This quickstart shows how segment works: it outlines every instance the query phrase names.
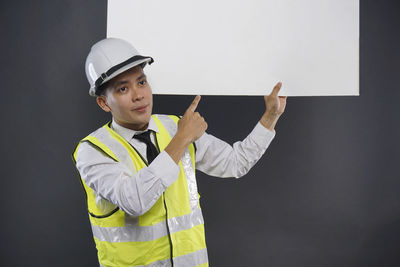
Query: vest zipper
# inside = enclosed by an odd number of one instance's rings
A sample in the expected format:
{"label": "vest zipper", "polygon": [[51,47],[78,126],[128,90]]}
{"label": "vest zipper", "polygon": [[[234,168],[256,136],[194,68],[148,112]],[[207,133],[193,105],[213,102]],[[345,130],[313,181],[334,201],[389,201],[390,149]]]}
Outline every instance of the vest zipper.
{"label": "vest zipper", "polygon": [[163,193],[164,206],[166,214],[166,224],[168,236],[169,237],[170,247],[171,259],[170,257],[171,265],[172,267],[174,266],[173,261],[173,248],[171,235],[168,223],[168,214],[167,207],[165,199],[165,193]]}
{"label": "vest zipper", "polygon": [[[170,244],[171,262],[171,267],[173,267],[174,266],[173,261],[173,247],[171,235],[168,223],[168,212],[166,203],[165,198],[165,192],[163,192],[163,201],[166,214],[166,224],[168,236]],[[138,154],[145,164],[147,166],[149,165],[146,159],[144,159],[144,158],[135,147],[128,142],[135,151]],[[155,141],[155,145],[159,153],[160,153],[160,150],[158,142],[156,135],[152,132]]]}

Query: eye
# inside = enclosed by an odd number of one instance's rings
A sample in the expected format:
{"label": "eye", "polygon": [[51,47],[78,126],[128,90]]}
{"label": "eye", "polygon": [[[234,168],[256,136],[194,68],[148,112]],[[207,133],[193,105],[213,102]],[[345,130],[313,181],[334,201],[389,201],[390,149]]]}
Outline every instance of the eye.
{"label": "eye", "polygon": [[148,81],[144,79],[144,80],[139,81],[140,86],[141,85],[145,85],[147,82]]}
{"label": "eye", "polygon": [[122,93],[127,91],[128,90],[127,87],[122,87],[118,89],[119,92],[123,92]]}

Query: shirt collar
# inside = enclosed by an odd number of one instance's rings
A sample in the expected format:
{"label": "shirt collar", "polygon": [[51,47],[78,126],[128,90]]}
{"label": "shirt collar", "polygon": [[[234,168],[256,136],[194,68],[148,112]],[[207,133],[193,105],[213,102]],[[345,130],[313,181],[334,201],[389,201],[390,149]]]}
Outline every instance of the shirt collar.
{"label": "shirt collar", "polygon": [[142,131],[137,131],[130,129],[124,127],[118,124],[113,118],[111,126],[112,129],[120,135],[126,140],[130,141],[136,133],[137,134],[144,132],[148,130],[151,130],[157,133],[159,132],[156,124],[153,118],[151,116],[149,121],[148,128]]}

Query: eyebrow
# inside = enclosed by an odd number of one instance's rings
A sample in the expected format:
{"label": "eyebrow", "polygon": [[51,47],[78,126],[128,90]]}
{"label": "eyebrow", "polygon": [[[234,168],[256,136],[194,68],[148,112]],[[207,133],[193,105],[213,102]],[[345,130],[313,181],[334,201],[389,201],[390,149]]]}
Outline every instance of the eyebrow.
{"label": "eyebrow", "polygon": [[142,78],[146,78],[146,75],[144,74],[140,75],[136,80],[137,81],[141,80]]}
{"label": "eyebrow", "polygon": [[[114,85],[114,87],[115,87],[129,83],[129,81],[127,80],[119,80],[121,81],[117,81]],[[142,78],[146,78],[146,76],[147,75],[144,74],[140,75],[137,79],[136,77],[136,81],[138,81],[142,79]]]}
{"label": "eyebrow", "polygon": [[129,82],[125,80],[121,80],[123,81],[117,81],[114,85],[114,87],[120,86],[121,85],[126,84]]}

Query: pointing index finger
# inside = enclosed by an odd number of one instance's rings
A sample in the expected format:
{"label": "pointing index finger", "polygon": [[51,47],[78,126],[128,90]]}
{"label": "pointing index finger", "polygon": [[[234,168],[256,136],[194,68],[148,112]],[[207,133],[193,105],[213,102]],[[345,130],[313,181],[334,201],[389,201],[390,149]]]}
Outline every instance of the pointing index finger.
{"label": "pointing index finger", "polygon": [[195,111],[201,98],[200,94],[199,96],[198,94],[190,105],[188,109],[189,110],[192,112],[196,112]]}

